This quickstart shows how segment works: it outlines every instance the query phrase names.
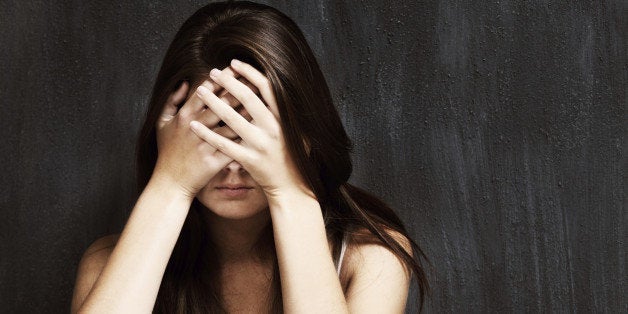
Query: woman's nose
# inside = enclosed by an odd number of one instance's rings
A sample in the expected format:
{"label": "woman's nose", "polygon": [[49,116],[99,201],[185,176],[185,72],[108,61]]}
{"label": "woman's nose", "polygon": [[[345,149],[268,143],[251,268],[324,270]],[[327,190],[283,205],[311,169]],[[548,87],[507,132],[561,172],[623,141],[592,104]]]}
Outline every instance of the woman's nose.
{"label": "woman's nose", "polygon": [[245,170],[241,165],[240,163],[234,160],[234,161],[231,162],[223,169],[228,172],[232,172],[236,173],[238,172],[242,172]]}

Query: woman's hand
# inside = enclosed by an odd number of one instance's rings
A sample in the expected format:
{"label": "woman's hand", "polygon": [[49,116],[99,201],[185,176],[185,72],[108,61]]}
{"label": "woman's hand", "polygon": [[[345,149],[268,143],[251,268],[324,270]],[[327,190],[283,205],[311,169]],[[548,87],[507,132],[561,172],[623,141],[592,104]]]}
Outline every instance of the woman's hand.
{"label": "woman's hand", "polygon": [[269,81],[265,76],[250,65],[233,59],[231,63],[231,68],[252,83],[259,91],[264,101],[259,98],[255,92],[229,74],[227,69],[221,71],[214,69],[210,74],[213,81],[221,86],[237,99],[246,109],[253,120],[249,122],[223,101],[209,88],[205,85],[197,88],[196,95],[209,107],[210,111],[221,119],[236,133],[241,137],[242,141],[237,143],[221,135],[200,123],[192,121],[190,125],[195,133],[207,143],[241,164],[249,173],[254,180],[261,186],[270,202],[275,198],[294,192],[313,195],[300,174],[287,149],[279,121],[280,117],[274,94]]}
{"label": "woman's hand", "polygon": [[[219,134],[231,140],[237,139],[238,135],[228,126],[219,126],[220,118],[209,111],[197,94],[193,93],[189,99],[179,108],[180,103],[184,102],[189,90],[189,83],[184,81],[180,88],[171,94],[165,105],[161,115],[156,124],[156,129],[158,152],[158,157],[153,176],[159,179],[164,179],[175,184],[189,197],[194,197],[209,181],[212,177],[233,160],[204,141],[200,139],[190,130],[189,123],[193,120],[199,121]],[[220,100],[232,109],[239,104],[238,100],[220,86],[209,81],[205,81],[200,85],[210,90],[221,95]],[[234,77],[235,73],[229,69],[225,69],[225,75],[229,75],[232,79],[244,84]],[[239,110],[245,119],[250,120],[250,116],[244,109]]]}

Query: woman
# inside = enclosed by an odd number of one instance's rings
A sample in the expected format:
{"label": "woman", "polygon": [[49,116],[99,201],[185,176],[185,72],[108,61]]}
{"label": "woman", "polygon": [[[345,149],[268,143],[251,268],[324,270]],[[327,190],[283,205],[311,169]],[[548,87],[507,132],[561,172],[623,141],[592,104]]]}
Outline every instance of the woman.
{"label": "woman", "polygon": [[398,217],[380,200],[347,183],[352,170],[350,155],[351,143],[345,132],[318,64],[302,33],[291,19],[271,7],[249,2],[212,3],[200,9],[184,23],[169,47],[155,84],[147,115],[138,143],[138,180],[141,194],[121,234],[108,236],[95,241],[86,251],[79,265],[71,312],[121,312],[197,313],[236,312],[391,313],[404,311],[411,275],[417,276],[421,306],[428,285],[420,260],[424,254],[409,237]]}

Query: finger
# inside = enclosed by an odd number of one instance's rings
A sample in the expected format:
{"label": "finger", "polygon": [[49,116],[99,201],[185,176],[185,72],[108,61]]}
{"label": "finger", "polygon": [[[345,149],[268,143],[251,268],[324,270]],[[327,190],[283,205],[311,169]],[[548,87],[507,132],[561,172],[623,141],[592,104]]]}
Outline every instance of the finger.
{"label": "finger", "polygon": [[[190,97],[180,110],[185,114],[191,115],[202,111],[208,107],[203,103],[201,99],[195,96],[196,93],[192,93]],[[204,86],[213,93],[218,93],[224,89],[221,85],[217,84],[211,80],[204,80],[200,85]],[[239,78],[240,74],[236,73],[229,66],[223,70],[226,71],[226,75],[233,76],[231,77]],[[195,89],[199,87],[197,85]]]}
{"label": "finger", "polygon": [[[223,88],[223,90],[218,96],[220,99],[231,107],[234,108],[239,111],[241,111],[236,108],[242,108],[242,110],[248,114],[248,112],[241,104],[238,99],[237,99],[232,95],[225,90]],[[251,88],[252,87],[256,92],[258,88],[256,88],[250,83],[244,79],[240,79],[247,87]]]}
{"label": "finger", "polygon": [[232,140],[238,139],[240,138],[238,134],[231,129],[231,128],[227,126],[222,126],[224,127],[217,127],[212,129],[214,132],[226,138],[228,138]]}
{"label": "finger", "polygon": [[280,120],[279,112],[275,96],[270,83],[269,79],[255,68],[249,64],[238,60],[234,58],[231,62],[231,68],[244,77],[250,82],[257,87],[264,101],[269,107],[270,110],[277,120]]}
{"label": "finger", "polygon": [[204,87],[200,85],[197,89],[197,93],[209,107],[209,109],[228,125],[234,131],[247,142],[254,142],[256,137],[259,133],[257,128],[250,123],[237,112]]}
{"label": "finger", "polygon": [[[239,100],[237,99],[226,90],[224,89],[219,93],[213,93],[219,96],[218,97],[230,106],[230,107],[235,108],[240,104]],[[251,88],[254,93],[258,94],[258,91],[256,87],[249,82],[244,78],[239,78],[238,80],[248,87]]]}
{"label": "finger", "polygon": [[[241,76],[240,75],[237,79],[245,85],[250,89],[257,95],[259,95],[259,91],[255,85],[254,85],[245,78]],[[222,97],[228,95],[229,95],[235,99],[232,95],[228,93],[228,91],[223,88],[219,93],[214,93],[216,94],[220,97]]]}
{"label": "finger", "polygon": [[219,150],[215,150],[215,151],[213,154],[215,160],[214,160],[216,164],[228,165],[233,159],[225,154]]}
{"label": "finger", "polygon": [[239,144],[216,133],[209,129],[201,123],[197,121],[191,121],[190,126],[193,132],[203,140],[218,150],[224,153],[224,154],[241,163],[246,160],[247,151],[244,147]]}
{"label": "finger", "polygon": [[249,122],[253,122],[251,121],[253,120],[251,116],[248,112],[243,106],[239,106],[236,110],[241,116]]}
{"label": "finger", "polygon": [[178,88],[168,96],[168,98],[164,104],[160,116],[156,122],[156,128],[160,129],[177,114],[178,108],[180,103],[184,100],[189,88],[189,83],[184,80]]}
{"label": "finger", "polygon": [[[223,90],[220,94],[219,98],[231,107],[236,109],[240,115],[241,115],[248,121],[252,121],[250,116],[244,107],[240,106],[238,110],[239,101],[225,90]],[[200,115],[197,120],[201,122],[205,125],[211,128],[217,126],[221,127],[226,125],[213,111],[209,110],[205,110]],[[252,84],[248,82],[243,82],[245,85],[249,83],[252,87]],[[242,81],[247,81],[243,78],[241,78]]]}
{"label": "finger", "polygon": [[[223,89],[220,93],[219,98],[220,98],[232,107],[236,109],[240,114],[244,116],[247,121],[252,121],[252,119],[244,107],[240,106],[241,109],[237,109],[236,107],[239,103],[239,101],[225,90]],[[247,81],[243,76],[237,79],[248,87],[257,95],[259,95],[258,89],[251,83]],[[224,126],[226,125],[223,121],[219,121],[217,126]]]}
{"label": "finger", "polygon": [[[216,83],[212,80],[210,79],[206,79],[208,80],[203,81],[201,85],[205,86],[207,88],[213,93],[217,95],[224,95],[228,93],[222,86]],[[228,67],[224,68],[225,74],[233,77],[236,79],[246,80],[238,73],[234,72],[232,68]]]}
{"label": "finger", "polygon": [[179,87],[175,91],[171,93],[166,101],[162,110],[162,116],[166,117],[167,116],[174,116],[177,112],[179,104],[184,101],[189,89],[189,84],[187,81],[183,81]]}
{"label": "finger", "polygon": [[[227,125],[211,110],[209,110],[209,106],[203,102],[205,109],[198,113],[195,119],[210,128],[213,128],[217,126],[221,127]],[[227,94],[219,98],[221,100],[226,104],[231,107],[236,107],[239,105],[238,101],[234,97]]]}
{"label": "finger", "polygon": [[231,94],[240,101],[240,102],[247,110],[258,124],[263,128],[274,126],[276,124],[276,120],[259,97],[250,89],[246,85],[230,76],[222,73],[219,69],[213,69],[210,75],[213,80],[222,86]]}
{"label": "finger", "polygon": [[[255,122],[250,115],[246,109],[241,106],[237,108],[236,107],[237,112],[242,116],[249,122],[254,125],[255,125]],[[222,120],[218,122],[217,126],[220,127],[226,126],[226,122],[225,124]]]}

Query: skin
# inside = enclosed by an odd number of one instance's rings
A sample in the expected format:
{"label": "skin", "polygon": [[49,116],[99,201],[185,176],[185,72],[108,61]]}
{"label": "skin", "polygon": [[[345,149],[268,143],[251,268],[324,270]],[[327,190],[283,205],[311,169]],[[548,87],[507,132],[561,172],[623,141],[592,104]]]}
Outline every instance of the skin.
{"label": "skin", "polygon": [[[308,189],[288,153],[282,134],[276,101],[268,79],[250,65],[234,60],[228,68],[212,71],[212,78],[190,92],[186,83],[170,97],[157,124],[157,140],[159,155],[153,175],[139,199],[119,239],[105,239],[90,246],[80,262],[71,312],[148,312],[152,310],[164,270],[192,201],[195,196],[210,210],[210,233],[225,257],[224,265],[240,265],[253,258],[250,248],[265,225],[272,221],[285,313],[403,313],[409,286],[409,275],[393,254],[380,245],[360,245],[346,252],[343,281],[349,283],[345,294],[333,262],[320,206],[312,191]],[[253,187],[242,200],[227,199],[215,188],[228,183],[241,183]],[[245,272],[235,290],[243,289],[254,279]],[[409,243],[399,236],[400,243],[410,252]],[[116,242],[113,250],[102,250],[110,242]],[[177,106],[185,99],[185,104],[177,111]],[[227,124],[222,127],[217,123],[221,120]],[[236,110],[239,103],[244,108]]]}

